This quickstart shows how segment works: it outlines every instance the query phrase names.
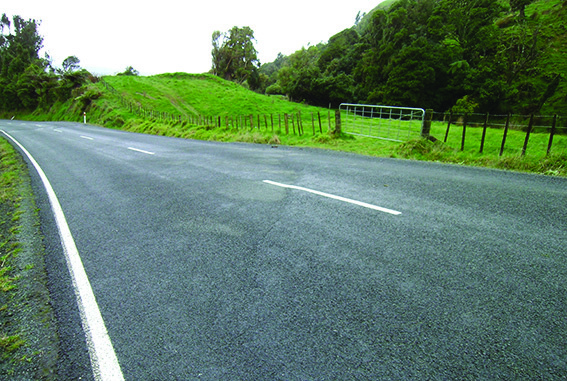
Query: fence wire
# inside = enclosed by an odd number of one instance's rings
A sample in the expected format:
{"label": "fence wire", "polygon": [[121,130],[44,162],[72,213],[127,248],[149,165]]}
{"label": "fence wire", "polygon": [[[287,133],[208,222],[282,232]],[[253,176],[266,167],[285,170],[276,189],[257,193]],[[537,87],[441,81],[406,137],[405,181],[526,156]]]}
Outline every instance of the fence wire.
{"label": "fence wire", "polygon": [[434,137],[451,146],[460,145],[461,150],[469,149],[478,145],[480,153],[498,152],[501,157],[504,153],[519,153],[524,156],[528,150],[547,154],[567,152],[567,117],[556,115],[486,114],[473,113],[468,114],[438,113],[432,112],[432,123],[436,125]]}

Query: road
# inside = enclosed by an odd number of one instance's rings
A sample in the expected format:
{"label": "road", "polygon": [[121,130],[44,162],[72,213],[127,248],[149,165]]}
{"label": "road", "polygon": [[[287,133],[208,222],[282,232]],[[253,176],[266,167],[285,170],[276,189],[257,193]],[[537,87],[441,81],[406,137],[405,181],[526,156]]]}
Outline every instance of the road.
{"label": "road", "polygon": [[[318,150],[194,141],[128,133],[83,124],[0,121],[0,127],[25,147],[45,172],[60,202],[125,380],[261,380],[469,379],[490,378],[559,379],[567,375],[567,249],[567,179],[440,164],[376,158]],[[57,292],[69,294],[71,287],[54,222],[49,222],[47,197],[38,191],[42,210],[55,302],[69,350],[80,344],[80,322],[69,303],[58,302]],[[91,372],[86,355],[79,353],[74,360],[88,362],[79,372]]]}

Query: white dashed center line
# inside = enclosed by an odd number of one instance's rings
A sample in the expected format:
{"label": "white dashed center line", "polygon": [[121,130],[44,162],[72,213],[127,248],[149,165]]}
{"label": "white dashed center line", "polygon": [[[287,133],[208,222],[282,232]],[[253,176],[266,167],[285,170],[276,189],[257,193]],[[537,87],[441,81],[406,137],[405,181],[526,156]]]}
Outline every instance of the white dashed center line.
{"label": "white dashed center line", "polygon": [[150,155],[154,155],[156,153],[152,152],[143,150],[131,147],[128,147],[128,149],[134,151]]}
{"label": "white dashed center line", "polygon": [[347,198],[326,193],[302,187],[274,182],[269,180],[264,180],[263,182],[268,184],[285,188],[298,190],[337,200],[360,206],[371,209],[394,215],[401,215],[401,212],[389,209],[374,205],[359,201]]}

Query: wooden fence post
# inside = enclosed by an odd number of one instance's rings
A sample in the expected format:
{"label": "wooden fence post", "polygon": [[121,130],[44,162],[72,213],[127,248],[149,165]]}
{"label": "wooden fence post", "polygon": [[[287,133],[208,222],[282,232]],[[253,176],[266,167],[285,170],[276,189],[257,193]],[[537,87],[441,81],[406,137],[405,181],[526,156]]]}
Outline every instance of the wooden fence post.
{"label": "wooden fence post", "polygon": [[286,114],[288,113],[284,114],[285,126],[285,131],[288,136],[289,134],[289,127],[288,114]]}
{"label": "wooden fence post", "polygon": [[427,139],[430,137],[432,119],[433,117],[433,110],[428,108],[425,112],[424,119],[421,131],[421,137]]}
{"label": "wooden fence post", "polygon": [[313,135],[315,135],[315,125],[314,114],[315,113],[311,112],[312,125]]}
{"label": "wooden fence post", "polygon": [[487,113],[486,116],[485,121],[483,126],[483,130],[481,140],[480,150],[479,153],[483,153],[484,146],[487,128],[489,117],[489,113]]}
{"label": "wooden fence post", "polygon": [[333,133],[335,135],[340,135],[342,131],[341,121],[341,117],[340,110],[336,110],[335,113],[335,129]]}
{"label": "wooden fence post", "polygon": [[318,113],[318,119],[320,132],[322,135],[322,129],[321,116],[319,110]]}
{"label": "wooden fence post", "polygon": [[449,116],[449,118],[445,135],[444,139],[444,143],[448,142],[447,141],[450,128],[452,120],[452,111],[450,111]]}
{"label": "wooden fence post", "polygon": [[464,114],[463,127],[462,138],[461,147],[461,151],[464,151],[465,144],[466,130],[467,125],[468,115],[467,113]]}
{"label": "wooden fence post", "polygon": [[527,148],[528,143],[533,125],[534,116],[535,115],[531,114],[525,139],[524,144],[522,150],[521,156],[525,156]]}
{"label": "wooden fence post", "polygon": [[557,118],[557,114],[555,114],[553,120],[551,129],[550,134],[547,151],[547,156],[550,154],[552,146],[554,134],[555,134]]}
{"label": "wooden fence post", "polygon": [[295,127],[294,114],[291,114],[292,120],[291,118],[292,122],[293,132],[295,136],[296,132]]}
{"label": "wooden fence post", "polygon": [[501,148],[499,156],[502,156],[504,151],[506,141],[506,137],[508,132],[511,115],[510,112],[507,116],[506,124],[505,127],[502,141],[501,146]]}

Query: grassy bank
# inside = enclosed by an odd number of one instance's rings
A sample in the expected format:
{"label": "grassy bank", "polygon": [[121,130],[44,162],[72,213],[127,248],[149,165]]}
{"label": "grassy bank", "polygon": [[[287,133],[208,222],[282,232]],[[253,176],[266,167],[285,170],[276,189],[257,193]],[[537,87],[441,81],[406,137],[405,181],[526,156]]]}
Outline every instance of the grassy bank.
{"label": "grassy bank", "polygon": [[[329,149],[366,155],[441,162],[539,173],[548,175],[567,176],[567,135],[556,135],[551,155],[545,155],[549,134],[541,132],[533,133],[530,138],[529,148],[525,156],[520,155],[526,133],[519,130],[509,130],[505,152],[499,156],[503,130],[495,128],[488,130],[483,154],[479,154],[479,145],[482,128],[468,128],[465,149],[461,152],[461,133],[458,126],[452,127],[446,143],[434,143],[419,139],[404,143],[400,143],[343,134],[338,136],[332,133],[335,127],[334,111],[289,101],[283,97],[260,95],[238,85],[207,74],[198,75],[182,73],[173,73],[149,77],[127,76],[104,77],[103,81],[86,86],[81,95],[65,103],[55,105],[49,110],[39,110],[31,114],[15,116],[20,119],[41,120],[62,120],[82,122],[84,110],[89,123],[136,132],[184,138],[228,142],[232,141]],[[445,123],[433,122],[432,135],[443,141],[446,129]]]}
{"label": "grassy bank", "polygon": [[39,232],[39,223],[35,208],[27,167],[19,155],[6,140],[0,137],[0,358],[0,379],[55,379],[54,373],[58,354],[58,345],[55,321],[49,302],[41,236]]}

